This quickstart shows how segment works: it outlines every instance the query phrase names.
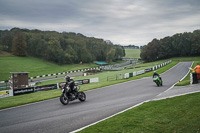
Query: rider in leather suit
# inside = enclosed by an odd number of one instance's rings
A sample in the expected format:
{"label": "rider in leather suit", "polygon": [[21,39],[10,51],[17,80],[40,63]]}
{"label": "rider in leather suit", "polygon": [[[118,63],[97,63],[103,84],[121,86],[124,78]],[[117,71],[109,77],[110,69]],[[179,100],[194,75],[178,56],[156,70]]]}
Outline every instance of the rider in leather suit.
{"label": "rider in leather suit", "polygon": [[162,82],[162,79],[158,73],[155,72],[157,71],[154,71],[153,76],[153,77],[157,75],[161,80]]}
{"label": "rider in leather suit", "polygon": [[74,96],[75,92],[75,84],[73,78],[72,80],[69,75],[65,76],[66,81],[65,88],[68,84],[70,88],[70,93],[72,97],[76,97]]}

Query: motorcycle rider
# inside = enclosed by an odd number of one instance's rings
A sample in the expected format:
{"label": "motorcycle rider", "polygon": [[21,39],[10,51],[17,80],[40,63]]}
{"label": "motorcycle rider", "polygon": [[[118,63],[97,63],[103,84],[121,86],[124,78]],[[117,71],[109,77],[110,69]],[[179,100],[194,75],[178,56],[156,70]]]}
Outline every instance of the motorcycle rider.
{"label": "motorcycle rider", "polygon": [[70,91],[69,91],[73,99],[74,97],[75,99],[75,89],[74,91],[75,84],[73,78],[72,80],[69,75],[65,76],[66,81],[65,88],[68,84],[70,88]]}
{"label": "motorcycle rider", "polygon": [[154,78],[154,76],[158,76],[160,79],[162,83],[162,79],[158,73],[155,72],[157,71],[154,71],[153,76]]}

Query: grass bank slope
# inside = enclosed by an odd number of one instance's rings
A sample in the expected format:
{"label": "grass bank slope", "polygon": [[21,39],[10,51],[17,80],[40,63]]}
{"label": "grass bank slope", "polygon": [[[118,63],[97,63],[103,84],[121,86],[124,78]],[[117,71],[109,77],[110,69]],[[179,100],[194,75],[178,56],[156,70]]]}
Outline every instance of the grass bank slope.
{"label": "grass bank slope", "polygon": [[140,49],[125,49],[125,53],[126,53],[125,57],[130,58],[140,58]]}
{"label": "grass bank slope", "polygon": [[107,120],[101,122],[95,125],[80,131],[80,133],[95,133],[93,132],[109,133],[113,132],[120,133],[190,133],[194,132],[196,133],[200,132],[200,113],[199,109],[200,105],[199,99],[200,101],[200,93],[195,93],[197,94],[192,94],[184,96],[177,97],[169,99],[158,101],[149,102],[137,107],[127,111],[121,114]]}
{"label": "grass bank slope", "polygon": [[65,72],[73,70],[77,70],[80,69],[94,67],[98,65],[93,64],[85,64],[83,63],[82,65],[78,64],[63,65],[59,65],[49,62],[37,58],[31,57],[16,57],[18,56],[4,57],[0,56],[0,81],[7,80],[9,79],[10,73],[11,72],[30,72],[29,75],[29,77],[44,75],[49,74]]}

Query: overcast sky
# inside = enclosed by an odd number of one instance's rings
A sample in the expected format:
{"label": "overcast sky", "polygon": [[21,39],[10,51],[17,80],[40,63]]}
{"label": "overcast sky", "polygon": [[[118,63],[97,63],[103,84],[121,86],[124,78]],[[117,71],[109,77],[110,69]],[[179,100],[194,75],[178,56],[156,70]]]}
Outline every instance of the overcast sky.
{"label": "overcast sky", "polygon": [[200,28],[200,0],[0,0],[0,30],[10,29],[14,27],[25,28],[29,29],[50,30],[61,32],[71,32],[80,33],[86,36],[91,37],[101,38],[105,40],[109,40],[115,44],[127,45],[132,44],[140,46],[141,45],[145,45],[155,38],[159,39],[167,36],[171,36],[177,33],[190,32]]}

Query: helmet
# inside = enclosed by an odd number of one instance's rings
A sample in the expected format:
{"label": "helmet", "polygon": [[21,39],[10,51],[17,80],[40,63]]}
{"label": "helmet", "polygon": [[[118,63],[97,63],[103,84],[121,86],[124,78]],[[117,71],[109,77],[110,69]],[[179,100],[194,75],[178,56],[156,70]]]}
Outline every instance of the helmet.
{"label": "helmet", "polygon": [[66,80],[69,80],[70,78],[69,74],[68,76],[67,74],[65,77]]}

